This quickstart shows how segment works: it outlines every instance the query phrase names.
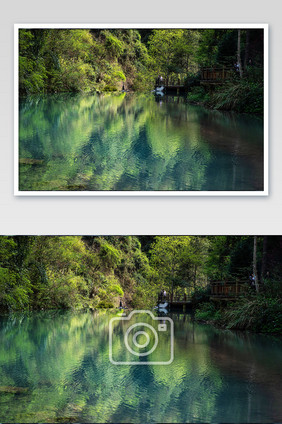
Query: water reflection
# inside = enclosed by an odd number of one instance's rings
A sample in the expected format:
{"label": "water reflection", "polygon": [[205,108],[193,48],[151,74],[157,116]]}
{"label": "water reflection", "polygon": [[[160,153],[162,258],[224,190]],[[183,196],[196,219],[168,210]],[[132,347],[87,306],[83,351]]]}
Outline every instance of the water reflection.
{"label": "water reflection", "polygon": [[20,163],[20,190],[67,190],[71,191],[100,190],[263,190],[263,138],[262,121],[256,118],[206,110],[200,107],[188,105],[184,98],[170,96],[156,97],[152,95],[122,94],[115,95],[49,95],[22,99],[20,103],[19,141]]}
{"label": "water reflection", "polygon": [[[114,315],[103,311],[98,313],[72,312],[45,312],[14,315],[0,319],[0,422],[96,422],[139,423],[146,422],[159,423],[220,422],[247,423],[281,422],[282,416],[281,400],[282,396],[281,378],[282,368],[282,340],[269,336],[242,334],[219,330],[194,323],[189,315],[172,315],[175,326],[175,361],[169,366],[116,366],[109,362],[108,338],[109,322]],[[114,349],[120,350],[119,337],[114,342]]]}

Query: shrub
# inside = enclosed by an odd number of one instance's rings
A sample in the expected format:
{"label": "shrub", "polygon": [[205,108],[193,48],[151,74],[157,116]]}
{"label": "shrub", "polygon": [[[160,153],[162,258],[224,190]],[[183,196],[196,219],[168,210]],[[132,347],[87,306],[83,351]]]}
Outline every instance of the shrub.
{"label": "shrub", "polygon": [[29,297],[32,292],[31,283],[27,276],[23,273],[16,272],[6,268],[0,267],[0,309],[7,310],[11,310],[24,309],[28,306],[30,301]]}
{"label": "shrub", "polygon": [[191,89],[188,94],[188,101],[195,103],[201,102],[202,103],[207,103],[210,97],[209,95],[202,86],[196,86],[192,88]]}
{"label": "shrub", "polygon": [[192,296],[192,303],[195,305],[205,302],[209,301],[209,299],[211,291],[210,286],[209,286],[205,288],[197,288],[194,292]]}
{"label": "shrub", "polygon": [[211,302],[207,302],[200,305],[200,307],[196,310],[195,314],[195,318],[198,320],[208,321],[209,320],[216,321],[220,321],[222,317],[221,309],[217,309],[215,304]]}
{"label": "shrub", "polygon": [[105,85],[103,89],[104,92],[113,92],[118,91],[117,87],[116,87],[112,85]]}
{"label": "shrub", "polygon": [[254,113],[263,114],[263,87],[260,83],[250,82],[246,80],[241,80],[235,83],[230,83],[222,87],[212,95],[209,101],[209,105],[216,109],[221,110],[233,110],[237,112]]}
{"label": "shrub", "polygon": [[118,57],[123,53],[125,46],[123,42],[109,31],[105,29],[102,33],[102,34],[105,38],[105,45],[107,49],[107,52],[110,56],[114,57]]}
{"label": "shrub", "polygon": [[112,245],[107,242],[103,240],[101,243],[100,254],[100,256],[107,266],[112,267],[119,265],[121,261],[121,252]]}
{"label": "shrub", "polygon": [[247,329],[258,332],[263,332],[282,333],[282,311],[280,299],[266,298],[262,296],[258,296],[252,299],[243,299],[237,303],[231,308],[227,309],[223,317],[228,329],[238,329],[243,330]]}
{"label": "shrub", "polygon": [[41,292],[38,299],[40,304],[44,304],[48,308],[52,308],[56,307],[63,308],[82,308],[88,306],[89,300],[89,291],[87,281],[82,276],[78,276],[71,272],[65,274],[55,271],[47,270],[47,284],[41,288]]}
{"label": "shrub", "polygon": [[184,85],[188,87],[192,87],[199,86],[200,84],[201,77],[200,72],[196,74],[189,74],[185,80],[184,83]]}
{"label": "shrub", "polygon": [[201,304],[195,313],[196,320],[211,321],[215,322],[228,329],[244,330],[248,330],[256,332],[277,333],[282,333],[282,315],[281,300],[277,298],[268,298],[261,294],[260,295],[256,295],[251,298],[242,298],[235,303],[233,302],[224,308],[218,309],[214,303],[210,302]]}
{"label": "shrub", "polygon": [[103,300],[99,302],[97,306],[97,308],[106,309],[110,308],[114,308],[113,302],[112,304],[111,302],[104,300]]}

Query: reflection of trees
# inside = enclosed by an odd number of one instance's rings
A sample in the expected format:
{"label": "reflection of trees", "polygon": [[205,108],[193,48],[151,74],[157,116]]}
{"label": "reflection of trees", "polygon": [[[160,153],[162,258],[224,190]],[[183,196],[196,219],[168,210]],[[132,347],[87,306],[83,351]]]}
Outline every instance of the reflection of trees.
{"label": "reflection of trees", "polygon": [[[256,411],[260,412],[262,420],[268,421],[282,413],[278,397],[279,375],[271,383],[271,379],[280,366],[281,342],[273,345],[273,338],[266,346],[266,338],[248,336],[247,340],[230,332],[225,332],[196,324],[194,333],[192,321],[183,315],[175,321],[175,360],[170,366],[115,366],[110,363],[108,357],[108,326],[111,315],[102,311],[98,314],[69,312],[65,313],[46,312],[16,315],[0,320],[0,386],[16,386],[28,388],[25,394],[0,393],[0,419],[10,422],[36,422],[40,421],[113,422],[244,422],[248,413],[251,421],[257,421]],[[113,339],[115,352],[121,348],[121,339]],[[267,398],[271,399],[271,410],[261,401]],[[251,391],[252,399],[248,397],[248,387]],[[263,386],[266,377],[267,385]]]}
{"label": "reflection of trees", "polygon": [[[259,131],[254,123],[256,130],[248,143],[242,144],[243,135],[248,125],[243,119],[237,130],[237,121],[231,117],[218,112],[208,112],[198,108],[187,106],[183,100],[176,102],[169,99],[161,103],[155,102],[153,96],[141,95],[122,95],[87,96],[83,95],[57,95],[27,98],[20,106],[20,189],[31,190],[191,190],[213,189],[217,186],[226,189],[235,188],[228,166],[231,156],[250,153],[251,159],[249,165],[256,162],[258,153],[255,140]],[[218,148],[227,152],[216,159],[213,153]],[[234,131],[238,136],[234,145]],[[39,162],[32,163],[30,159],[35,159]]]}
{"label": "reflection of trees", "polygon": [[[234,148],[234,130],[237,124],[230,117],[218,112],[208,112],[196,107],[189,106],[183,101],[163,101],[162,104],[155,102],[154,97],[149,95],[123,95],[57,95],[28,98],[20,104],[20,188],[27,190],[197,190],[214,188],[214,182],[225,189],[232,187],[232,173],[228,169],[229,156]],[[222,156],[221,166],[211,167],[220,162],[221,158],[214,162],[215,157],[213,152],[217,145],[226,149],[227,154]],[[250,155],[257,158],[255,134],[243,152],[251,146]],[[237,132],[242,144],[243,134],[248,124],[244,121]]]}

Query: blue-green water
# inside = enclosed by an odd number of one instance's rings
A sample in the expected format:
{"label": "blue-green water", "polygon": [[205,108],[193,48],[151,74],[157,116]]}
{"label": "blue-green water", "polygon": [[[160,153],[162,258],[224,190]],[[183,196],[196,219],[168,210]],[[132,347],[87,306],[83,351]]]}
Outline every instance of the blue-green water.
{"label": "blue-green water", "polygon": [[[13,315],[0,318],[0,423],[32,422],[125,423],[202,423],[265,423],[282,421],[282,340],[271,336],[255,335],[219,330],[211,327],[194,323],[189,315],[171,314],[175,328],[174,361],[169,365],[113,365],[109,359],[109,321],[116,313],[102,311],[98,313],[84,312],[43,312]],[[116,322],[113,340],[113,355],[124,353],[124,358],[128,358],[124,343],[125,325]],[[168,346],[166,333],[162,332],[159,336],[159,343],[155,351],[149,355],[148,360],[163,360],[164,349]],[[137,323],[137,318],[132,316],[131,323]]]}
{"label": "blue-green water", "polygon": [[122,191],[126,190],[139,191],[161,191],[166,190],[189,191],[246,191],[263,191],[263,122],[258,118],[209,110],[187,104],[184,98],[168,96],[160,99],[151,94],[123,94],[87,95],[74,95],[66,94],[29,97],[20,101],[19,120],[19,189],[23,191],[29,190],[74,191]]}

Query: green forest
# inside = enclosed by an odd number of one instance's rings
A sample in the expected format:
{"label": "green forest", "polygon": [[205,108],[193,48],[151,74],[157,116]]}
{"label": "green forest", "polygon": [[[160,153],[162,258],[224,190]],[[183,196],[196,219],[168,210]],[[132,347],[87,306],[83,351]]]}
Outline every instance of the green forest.
{"label": "green forest", "polygon": [[[65,309],[93,309],[116,308],[120,306],[128,308],[152,308],[157,305],[158,297],[161,290],[166,290],[169,296],[191,298],[196,319],[232,329],[248,329],[253,331],[278,333],[282,331],[282,312],[281,308],[282,290],[281,280],[282,262],[282,236],[0,236],[0,309],[2,313],[13,312],[18,310]],[[211,293],[212,283],[222,284],[227,281],[231,283],[239,282],[243,287],[236,298],[221,302],[215,301]]]}
{"label": "green forest", "polygon": [[[95,93],[122,91],[146,92],[154,89],[157,77],[161,76],[166,84],[179,84],[185,87],[188,101],[215,109],[262,114],[263,110],[263,29],[108,29],[19,29],[19,96],[35,94],[69,92]],[[213,69],[226,69],[229,76],[222,84],[204,86],[201,82],[201,70],[206,67]]]}

